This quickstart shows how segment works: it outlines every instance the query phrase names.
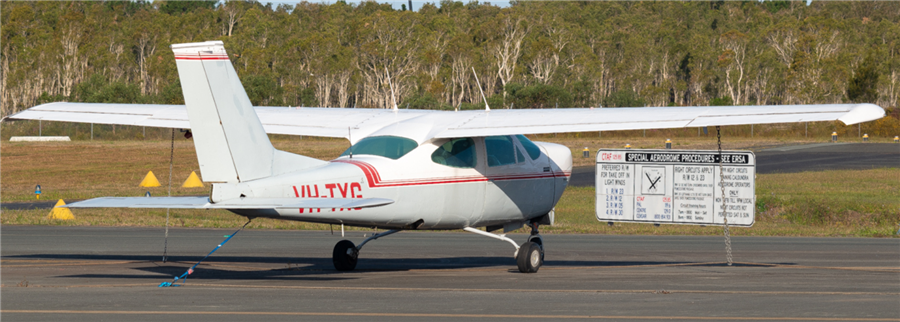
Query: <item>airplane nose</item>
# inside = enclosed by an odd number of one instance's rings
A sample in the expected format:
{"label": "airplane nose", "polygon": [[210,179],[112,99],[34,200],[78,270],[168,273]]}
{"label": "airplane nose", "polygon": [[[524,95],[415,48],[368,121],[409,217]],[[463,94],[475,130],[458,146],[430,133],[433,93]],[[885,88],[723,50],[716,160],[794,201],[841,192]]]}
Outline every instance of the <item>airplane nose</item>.
{"label": "airplane nose", "polygon": [[544,148],[554,167],[559,169],[553,169],[556,171],[561,171],[570,174],[573,166],[573,158],[571,150],[567,146],[552,143],[540,142],[540,146]]}

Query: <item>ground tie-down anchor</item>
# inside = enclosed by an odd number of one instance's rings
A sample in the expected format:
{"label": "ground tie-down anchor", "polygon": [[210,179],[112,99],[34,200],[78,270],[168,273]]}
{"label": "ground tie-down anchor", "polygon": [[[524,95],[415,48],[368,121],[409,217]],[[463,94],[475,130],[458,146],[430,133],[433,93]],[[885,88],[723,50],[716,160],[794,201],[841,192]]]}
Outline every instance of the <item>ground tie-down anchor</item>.
{"label": "ground tie-down anchor", "polygon": [[727,212],[725,194],[725,183],[723,165],[721,135],[720,126],[716,126],[719,164],[720,182],[722,205],[722,211],[724,223],[724,231],[726,251],[726,258],[727,266],[732,266],[733,262],[730,232],[728,224]]}
{"label": "ground tie-down anchor", "polygon": [[[187,276],[193,273],[195,268],[203,261],[211,255],[220,248],[231,239],[239,232],[245,228],[253,219],[248,219],[248,221],[240,228],[232,234],[227,237],[223,242],[219,244],[209,253],[202,259],[195,264],[184,273],[180,276],[174,278],[173,282],[163,282],[157,287],[172,287],[183,286],[186,282]],[[179,280],[183,281],[181,285],[175,284]]]}

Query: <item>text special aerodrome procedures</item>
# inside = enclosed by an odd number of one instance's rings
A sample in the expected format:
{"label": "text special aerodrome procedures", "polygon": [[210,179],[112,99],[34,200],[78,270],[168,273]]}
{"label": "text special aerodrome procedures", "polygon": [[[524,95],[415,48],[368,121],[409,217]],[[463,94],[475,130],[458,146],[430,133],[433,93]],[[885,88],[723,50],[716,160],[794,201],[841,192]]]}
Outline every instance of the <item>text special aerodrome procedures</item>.
{"label": "text special aerodrome procedures", "polygon": [[[624,150],[602,150],[598,153],[596,175],[597,201],[597,218],[601,221],[625,221],[659,223],[701,224],[710,225],[723,224],[723,217],[728,215],[729,225],[750,226],[754,223],[755,183],[755,157],[752,152],[730,151],[722,155],[723,168],[720,176],[718,152],[709,151],[648,150],[644,151]],[[724,209],[722,203],[722,184],[725,188]]]}

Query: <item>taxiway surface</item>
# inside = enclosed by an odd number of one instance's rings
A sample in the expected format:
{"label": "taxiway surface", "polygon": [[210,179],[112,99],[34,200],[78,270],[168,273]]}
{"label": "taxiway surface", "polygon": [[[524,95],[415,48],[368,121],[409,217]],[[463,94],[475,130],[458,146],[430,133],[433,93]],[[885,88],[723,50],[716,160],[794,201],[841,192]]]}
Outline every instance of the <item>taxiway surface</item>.
{"label": "taxiway surface", "polygon": [[[815,144],[784,146],[754,151],[757,159],[756,172],[760,174],[781,173],[792,173],[808,171],[839,170],[857,170],[879,168],[895,168],[900,167],[900,144],[892,143],[819,143]],[[595,166],[583,166],[574,168],[569,186],[595,186]]]}
{"label": "taxiway surface", "polygon": [[[341,237],[325,231],[243,231],[206,261],[178,288],[158,288],[201,258],[233,231],[214,229],[171,229],[168,244],[169,262],[162,264],[163,230],[158,228],[2,226],[2,298],[0,312],[4,320],[59,320],[82,321],[111,320],[293,320],[482,320],[583,319],[636,320],[827,320],[900,321],[900,239],[734,237],[735,266],[725,267],[723,237],[567,235],[546,235],[546,263],[537,274],[517,273],[510,244],[467,233],[404,232],[371,242],[362,250],[357,272],[335,272],[331,263],[331,248]],[[347,238],[359,243],[368,232],[347,232]],[[513,235],[514,240],[524,240],[525,235]]]}

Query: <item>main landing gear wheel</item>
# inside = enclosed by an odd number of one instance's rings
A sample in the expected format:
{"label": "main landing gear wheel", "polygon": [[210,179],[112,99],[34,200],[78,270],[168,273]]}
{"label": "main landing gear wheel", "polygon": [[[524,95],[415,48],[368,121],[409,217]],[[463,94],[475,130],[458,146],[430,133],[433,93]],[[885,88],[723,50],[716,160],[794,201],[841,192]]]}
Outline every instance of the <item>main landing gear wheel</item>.
{"label": "main landing gear wheel", "polygon": [[356,246],[349,240],[342,240],[336,244],[333,251],[333,263],[336,270],[341,271],[350,271],[355,269],[357,262],[359,252]]}
{"label": "main landing gear wheel", "polygon": [[525,242],[520,248],[517,254],[516,259],[519,271],[523,273],[536,273],[543,263],[543,252],[542,248],[539,244],[532,242]]}

